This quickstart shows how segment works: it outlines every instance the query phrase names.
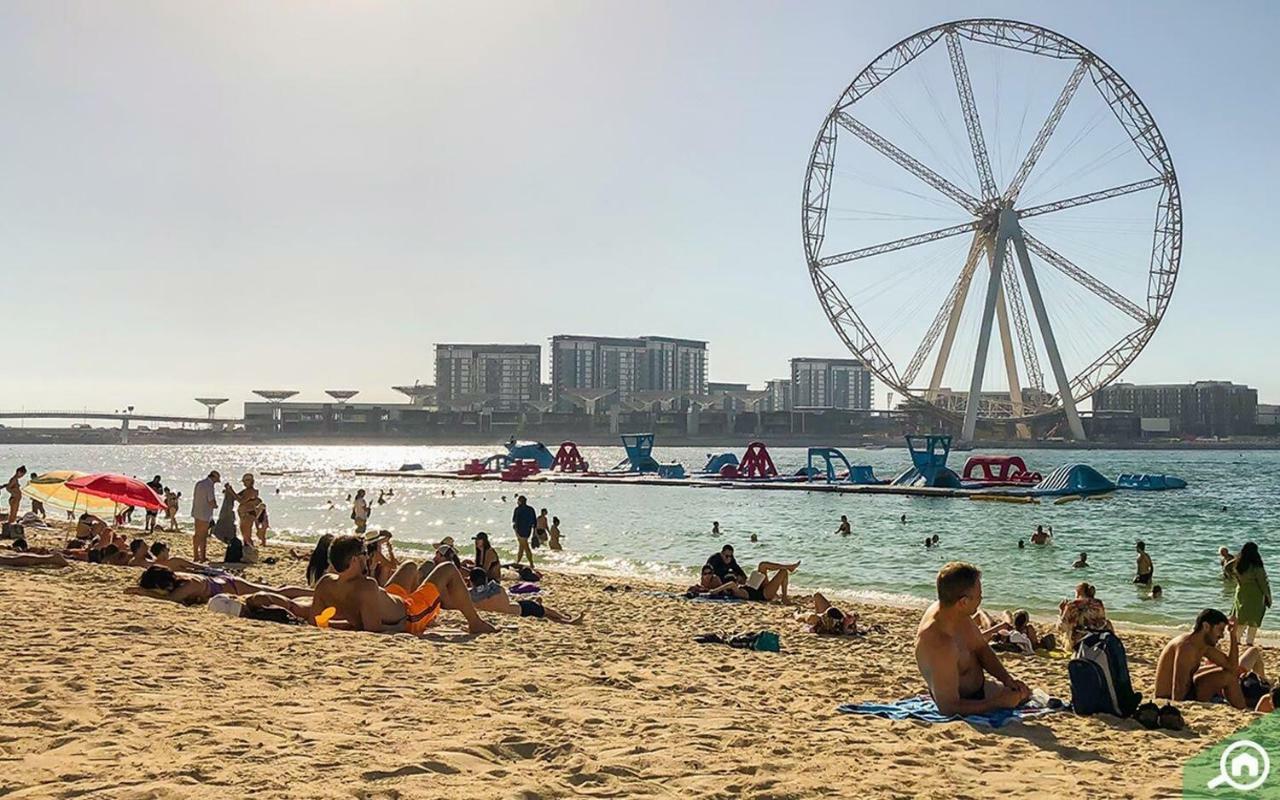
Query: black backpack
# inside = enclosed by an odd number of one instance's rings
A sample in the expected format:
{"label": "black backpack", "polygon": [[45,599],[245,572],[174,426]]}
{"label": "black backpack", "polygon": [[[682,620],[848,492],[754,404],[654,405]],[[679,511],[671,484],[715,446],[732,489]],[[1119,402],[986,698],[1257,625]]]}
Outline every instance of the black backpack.
{"label": "black backpack", "polygon": [[1141,694],[1133,691],[1124,646],[1117,636],[1109,632],[1096,632],[1088,635],[1080,642],[1068,666],[1072,697],[1072,705],[1077,714],[1105,713],[1128,718],[1141,702]]}

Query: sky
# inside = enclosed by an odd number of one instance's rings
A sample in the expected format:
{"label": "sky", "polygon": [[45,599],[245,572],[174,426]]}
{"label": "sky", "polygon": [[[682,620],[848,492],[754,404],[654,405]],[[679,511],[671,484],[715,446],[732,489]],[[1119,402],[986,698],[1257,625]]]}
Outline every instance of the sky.
{"label": "sky", "polygon": [[1159,123],[1177,169],[1184,205],[1184,251],[1176,291],[1160,329],[1124,377],[1141,383],[1223,378],[1256,386],[1263,402],[1280,402],[1280,368],[1272,327],[1280,283],[1275,254],[1279,54],[1272,41],[1280,6],[1268,3],[779,2],[50,2],[0,4],[0,240],[4,334],[16,363],[0,406],[200,413],[193,396],[228,396],[236,407],[256,388],[297,388],[300,399],[322,399],[324,389],[360,389],[359,400],[397,400],[390,385],[433,381],[433,343],[449,340],[542,343],[556,333],[681,336],[709,340],[711,380],[758,383],[787,374],[789,357],[844,355],[809,282],[800,235],[801,193],[813,138],[835,99],[862,68],[892,43],[945,20],[981,16],[1013,17],[1060,31],[1098,53],[1134,87]]}

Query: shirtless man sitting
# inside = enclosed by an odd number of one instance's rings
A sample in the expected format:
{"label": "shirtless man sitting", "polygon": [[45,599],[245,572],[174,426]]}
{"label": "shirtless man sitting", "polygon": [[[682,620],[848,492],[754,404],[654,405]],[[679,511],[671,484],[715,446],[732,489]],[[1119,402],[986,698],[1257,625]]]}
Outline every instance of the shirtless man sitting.
{"label": "shirtless man sitting", "polygon": [[[1235,621],[1216,609],[1204,609],[1196,619],[1193,631],[1176,636],[1162,650],[1157,663],[1155,695],[1158,699],[1207,702],[1221,694],[1236,708],[1244,709],[1246,704],[1240,680],[1247,671],[1253,671],[1266,680],[1260,649],[1250,646],[1240,653],[1238,631]],[[1229,653],[1224,653],[1216,646],[1227,632],[1231,635]]]}
{"label": "shirtless man sitting", "polygon": [[[363,536],[344,535],[335,538],[329,548],[329,560],[334,572],[322,576],[316,584],[312,605],[314,622],[337,629],[387,633],[407,632],[420,636],[442,608],[458,610],[465,616],[470,633],[490,633],[498,630],[479,616],[469,595],[463,577],[452,563],[438,564],[426,574],[427,566],[420,568],[412,562],[403,562],[384,588],[367,575],[368,553]],[[330,616],[325,616],[330,608],[335,609]]]}
{"label": "shirtless man sitting", "polygon": [[[941,713],[949,715],[980,714],[999,709],[1013,709],[1031,697],[1029,687],[1009,674],[990,647],[972,618],[982,602],[981,571],[976,567],[967,563],[953,562],[944,566],[937,575],[936,584],[938,599],[926,611],[917,631],[916,652],[917,664]],[[996,681],[986,680],[988,672]]]}

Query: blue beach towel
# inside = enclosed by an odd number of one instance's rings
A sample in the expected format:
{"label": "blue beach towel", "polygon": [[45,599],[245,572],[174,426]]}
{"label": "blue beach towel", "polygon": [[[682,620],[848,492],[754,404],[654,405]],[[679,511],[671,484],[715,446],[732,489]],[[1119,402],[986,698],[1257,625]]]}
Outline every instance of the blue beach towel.
{"label": "blue beach towel", "polygon": [[1056,710],[1038,706],[1027,705],[1011,710],[1003,709],[982,714],[962,716],[941,714],[932,698],[927,693],[888,703],[858,703],[841,705],[836,710],[842,713],[877,716],[882,718],[900,720],[911,719],[931,723],[936,723],[963,720],[971,724],[999,728],[1014,719],[1028,719],[1051,713]]}

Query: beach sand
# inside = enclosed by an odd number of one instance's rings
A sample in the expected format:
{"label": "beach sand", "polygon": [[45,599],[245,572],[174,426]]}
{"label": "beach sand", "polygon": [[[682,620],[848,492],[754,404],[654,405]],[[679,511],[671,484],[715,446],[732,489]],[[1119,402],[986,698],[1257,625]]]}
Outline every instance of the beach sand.
{"label": "beach sand", "polygon": [[[791,620],[794,609],[762,604],[712,605],[653,595],[656,586],[630,581],[628,592],[617,579],[549,574],[545,580],[547,605],[589,615],[582,627],[489,615],[505,632],[476,638],[464,634],[460,615],[446,611],[430,638],[332,632],[245,620],[122,593],[137,580],[138,570],[76,564],[63,569],[0,569],[0,664],[0,795],[9,798],[107,797],[114,798],[544,798],[569,796],[716,798],[1084,796],[1153,798],[1179,792],[1182,763],[1256,717],[1221,706],[1182,704],[1189,731],[1146,731],[1134,722],[1061,713],[995,730],[958,723],[927,725],[837,714],[838,703],[901,698],[924,689],[911,652],[919,611],[862,605],[851,608],[889,631],[862,639],[819,638]],[[1057,696],[1070,697],[1065,660],[1005,655],[1013,674]],[[691,642],[697,632],[764,629],[782,632],[783,653],[754,652]],[[1149,695],[1160,640],[1136,634],[1125,636],[1135,688]],[[249,567],[245,577],[267,583],[302,583],[303,563],[285,558],[277,565]]]}

